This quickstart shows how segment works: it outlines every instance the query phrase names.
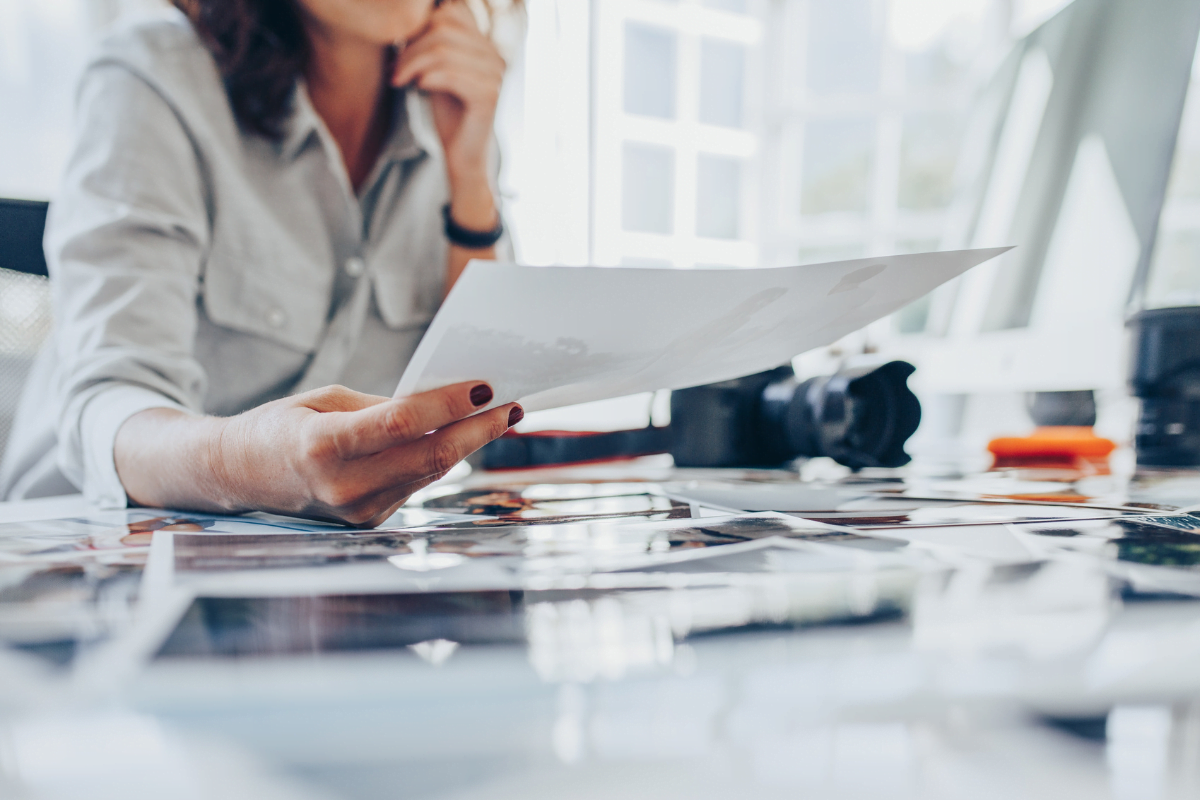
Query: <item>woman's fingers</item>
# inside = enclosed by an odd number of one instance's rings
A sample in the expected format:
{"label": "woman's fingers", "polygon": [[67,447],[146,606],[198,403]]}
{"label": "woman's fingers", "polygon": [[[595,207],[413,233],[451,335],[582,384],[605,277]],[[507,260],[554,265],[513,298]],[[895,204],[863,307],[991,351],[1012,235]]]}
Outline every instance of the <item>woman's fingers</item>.
{"label": "woman's fingers", "polygon": [[439,429],[476,412],[492,400],[494,392],[485,382],[466,382],[404,398],[389,400],[352,413],[323,415],[319,420],[320,429],[317,435],[327,437],[336,455],[343,460],[353,460],[381,452],[400,444],[416,441],[431,431]]}
{"label": "woman's fingers", "polygon": [[440,428],[436,431],[405,447],[379,453],[368,459],[363,459],[356,467],[362,480],[371,480],[374,475],[380,480],[380,489],[384,489],[389,485],[398,487],[412,481],[447,472],[460,461],[486,444],[504,434],[523,414],[518,404],[510,403]]}
{"label": "woman's fingers", "polygon": [[339,474],[336,488],[332,487],[325,500],[338,519],[357,525],[377,525],[397,506],[418,490],[441,478],[465,457],[501,435],[524,414],[515,402],[451,424],[414,442],[348,464]]}
{"label": "woman's fingers", "polygon": [[390,487],[366,501],[371,509],[383,508],[365,521],[357,523],[364,527],[373,528],[377,527],[393,514],[415,493],[444,477],[446,473],[439,473],[399,486]]}
{"label": "woman's fingers", "polygon": [[443,2],[433,13],[431,22],[435,26],[444,25],[453,26],[482,35],[475,16],[463,1],[457,0],[449,0],[449,2]]}
{"label": "woman's fingers", "polygon": [[436,66],[450,62],[458,64],[491,81],[501,81],[506,65],[491,43],[479,35],[455,29],[447,28],[430,34],[415,42],[406,49],[398,61],[393,76],[393,85],[404,86],[419,78],[422,73]]}

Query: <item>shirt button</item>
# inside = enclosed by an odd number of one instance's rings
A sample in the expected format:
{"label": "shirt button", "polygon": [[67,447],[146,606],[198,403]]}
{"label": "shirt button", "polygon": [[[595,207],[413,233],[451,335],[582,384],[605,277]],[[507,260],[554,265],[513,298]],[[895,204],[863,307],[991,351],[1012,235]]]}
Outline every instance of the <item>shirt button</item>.
{"label": "shirt button", "polygon": [[359,277],[364,274],[366,267],[364,260],[359,257],[352,257],[347,259],[344,265],[344,269],[347,275],[351,277]]}
{"label": "shirt button", "polygon": [[286,313],[281,309],[277,307],[269,310],[266,316],[266,320],[269,325],[274,328],[279,328],[283,327],[286,321]]}

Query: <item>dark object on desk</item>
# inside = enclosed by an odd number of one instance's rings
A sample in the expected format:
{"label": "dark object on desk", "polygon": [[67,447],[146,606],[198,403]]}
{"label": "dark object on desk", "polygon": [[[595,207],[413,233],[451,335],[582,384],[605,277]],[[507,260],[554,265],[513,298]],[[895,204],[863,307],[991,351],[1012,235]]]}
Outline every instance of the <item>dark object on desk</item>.
{"label": "dark object on desk", "polygon": [[488,444],[481,452],[481,462],[484,469],[514,469],[553,464],[577,463],[635,457],[667,452],[670,446],[670,429],[650,426],[644,429],[607,432],[543,431],[524,434],[510,433]]}
{"label": "dark object on desk", "polygon": [[0,456],[4,452],[22,391],[34,357],[51,328],[49,290],[42,241],[48,204],[43,202],[0,198],[0,296],[12,300],[4,314],[0,314]]}
{"label": "dark object on desk", "polygon": [[1027,397],[1028,410],[1037,428],[1027,436],[1001,436],[990,441],[987,448],[995,458],[993,468],[1039,468],[1080,470],[1087,474],[1110,474],[1109,457],[1116,448],[1114,441],[1095,435],[1096,407],[1093,390],[1076,391],[1055,391],[1030,393]]}
{"label": "dark object on desk", "polygon": [[48,272],[43,250],[43,236],[48,208],[47,202],[0,198],[0,268],[34,275],[47,276]]}
{"label": "dark object on desk", "polygon": [[675,391],[671,399],[671,452],[678,467],[776,466],[801,457],[827,456],[851,468],[901,466],[911,461],[903,446],[921,422],[921,404],[905,383],[916,368],[904,361],[893,361],[881,366],[844,369],[836,374],[798,381],[789,366],[726,382]]}
{"label": "dark object on desk", "polygon": [[1175,307],[1140,311],[1127,322],[1132,334],[1130,385],[1133,394],[1140,399],[1140,410],[1135,439],[1138,466],[1200,466],[1200,307]]}
{"label": "dark object on desk", "polygon": [[1034,392],[1027,395],[1027,405],[1030,416],[1038,427],[1053,426],[1090,427],[1095,425],[1097,416],[1094,391],[1090,390],[1081,391],[1056,391]]}
{"label": "dark object on desk", "polygon": [[797,381],[790,366],[724,382],[674,391],[671,397],[671,426],[602,433],[550,431],[527,434],[510,433],[482,448],[480,459],[484,469],[499,470],[616,459],[670,451],[678,467],[776,467],[800,457],[827,456],[851,468],[901,466],[911,461],[903,446],[921,422],[921,404],[905,383],[915,368],[906,362],[894,361],[881,366],[848,368],[833,375]]}

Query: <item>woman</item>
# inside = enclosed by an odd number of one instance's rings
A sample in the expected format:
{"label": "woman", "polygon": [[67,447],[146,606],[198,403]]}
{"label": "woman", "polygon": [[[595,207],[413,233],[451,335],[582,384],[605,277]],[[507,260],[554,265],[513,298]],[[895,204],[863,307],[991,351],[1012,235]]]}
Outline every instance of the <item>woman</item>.
{"label": "woman", "polygon": [[0,479],[0,493],[16,499],[82,490],[98,502],[230,512],[258,509],[373,526],[475,449],[502,434],[524,414],[516,403],[477,413],[492,401],[491,387],[474,381],[399,400],[388,398],[440,300],[471,258],[493,258],[502,229],[492,186],[492,125],[505,63],[461,0],[179,0],[177,12],[108,37],[79,85],[77,143],[46,231],[57,330],[31,375]]}

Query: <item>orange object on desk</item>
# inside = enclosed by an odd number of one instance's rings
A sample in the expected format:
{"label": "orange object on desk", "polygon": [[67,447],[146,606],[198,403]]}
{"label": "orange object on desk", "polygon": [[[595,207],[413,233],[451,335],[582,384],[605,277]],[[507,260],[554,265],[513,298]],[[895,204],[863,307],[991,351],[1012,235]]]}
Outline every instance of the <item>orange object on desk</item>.
{"label": "orange object on desk", "polygon": [[1054,467],[1086,467],[1099,471],[1108,471],[1108,457],[1116,448],[1116,444],[1109,439],[1096,436],[1090,426],[1043,426],[1035,429],[1034,433],[1024,437],[1000,437],[989,442],[988,449],[995,458],[994,468],[1039,466]]}

